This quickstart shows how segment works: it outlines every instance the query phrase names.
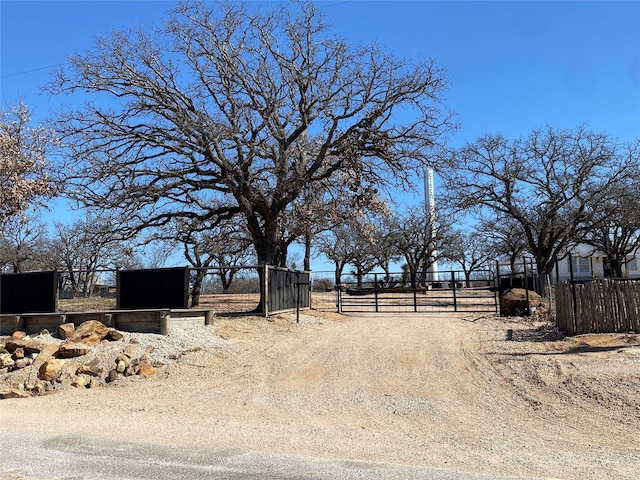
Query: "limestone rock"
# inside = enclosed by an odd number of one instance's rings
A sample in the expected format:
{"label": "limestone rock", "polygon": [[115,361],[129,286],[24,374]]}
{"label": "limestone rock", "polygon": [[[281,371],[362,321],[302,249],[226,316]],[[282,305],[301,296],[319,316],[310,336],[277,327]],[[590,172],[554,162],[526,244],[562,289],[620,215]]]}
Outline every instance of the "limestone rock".
{"label": "limestone rock", "polygon": [[22,390],[11,388],[9,389],[4,389],[0,390],[0,399],[21,398],[26,398],[31,396],[28,392]]}
{"label": "limestone rock", "polygon": [[122,374],[125,372],[126,368],[125,362],[121,361],[118,361],[117,364],[116,369],[117,373]]}
{"label": "limestone rock", "polygon": [[116,329],[110,328],[106,337],[105,338],[111,341],[120,341],[124,339],[124,334]]}
{"label": "limestone rock", "polygon": [[55,381],[59,383],[64,387],[71,386],[77,377],[72,373],[67,370],[62,370],[59,374],[55,380]]}
{"label": "limestone rock", "polygon": [[22,340],[26,338],[27,336],[26,332],[22,331],[14,331],[11,336],[12,339],[17,340]]}
{"label": "limestone rock", "polygon": [[7,353],[2,353],[4,354],[0,354],[0,368],[10,367],[14,367],[13,366],[15,362],[11,354]]}
{"label": "limestone rock", "polygon": [[[504,292],[502,296],[502,314],[507,316],[520,315],[524,315],[527,311],[527,293],[525,289],[519,288],[512,288]],[[540,295],[533,291],[528,291],[529,301],[529,308],[543,309],[547,307],[546,306]]]}
{"label": "limestone rock", "polygon": [[24,358],[22,358],[15,361],[14,365],[14,369],[18,369],[25,368],[33,363],[32,359],[28,357]]}
{"label": "limestone rock", "polygon": [[138,345],[130,343],[125,348],[123,353],[128,357],[131,359],[137,356]]}
{"label": "limestone rock", "polygon": [[97,345],[102,339],[106,337],[109,332],[108,327],[96,320],[90,320],[82,323],[67,339],[67,341],[81,343],[85,344],[91,347]]}
{"label": "limestone rock", "polygon": [[75,377],[71,385],[77,388],[82,388],[87,386],[90,382],[90,381],[87,377],[81,376],[77,376],[79,377]]}
{"label": "limestone rock", "polygon": [[121,362],[125,364],[125,367],[128,367],[130,364],[132,359],[128,356],[125,354],[120,354],[115,360],[116,364],[118,364]]}
{"label": "limestone rock", "polygon": [[39,378],[39,371],[43,364],[48,361],[53,359],[58,349],[58,344],[50,343],[45,346],[42,351],[37,354],[34,359],[33,365],[30,370],[29,376],[26,382],[31,385],[36,383],[36,379]]}
{"label": "limestone rock", "polygon": [[21,348],[26,356],[32,353],[40,353],[44,349],[50,344],[39,340],[27,339],[9,339],[4,346],[6,350],[12,353],[19,348]]}
{"label": "limestone rock", "polygon": [[72,358],[82,356],[87,354],[91,349],[88,345],[80,343],[72,342],[65,342],[59,346],[56,356],[59,358]]}
{"label": "limestone rock", "polygon": [[79,374],[86,374],[95,377],[101,376],[104,370],[98,358],[94,358],[94,359],[84,364],[79,367],[76,373]]}
{"label": "limestone rock", "polygon": [[74,323],[65,323],[58,326],[58,334],[60,338],[64,340],[71,336],[74,332],[75,331],[75,327]]}
{"label": "limestone rock", "polygon": [[125,372],[125,375],[128,376],[137,375],[139,372],[141,363],[140,359],[132,359],[130,363]]}
{"label": "limestone rock", "polygon": [[64,360],[60,359],[50,359],[42,364],[39,370],[38,375],[39,379],[47,381],[51,381],[56,379],[60,373],[64,365]]}
{"label": "limestone rock", "polygon": [[23,359],[25,357],[25,353],[23,348],[19,347],[13,352],[12,358],[15,360]]}
{"label": "limestone rock", "polygon": [[40,362],[45,362],[53,358],[56,354],[58,350],[59,346],[56,344],[47,344],[39,353],[36,358]]}
{"label": "limestone rock", "polygon": [[42,382],[36,382],[38,383],[27,385],[26,384],[25,389],[32,392],[35,395],[42,395],[45,391],[45,384]]}
{"label": "limestone rock", "polygon": [[147,378],[153,376],[156,372],[156,371],[155,367],[150,364],[146,363],[144,363],[140,365],[139,374],[138,372],[139,376],[143,378]]}
{"label": "limestone rock", "polygon": [[114,382],[118,377],[118,372],[114,369],[109,372],[107,379],[108,382]]}

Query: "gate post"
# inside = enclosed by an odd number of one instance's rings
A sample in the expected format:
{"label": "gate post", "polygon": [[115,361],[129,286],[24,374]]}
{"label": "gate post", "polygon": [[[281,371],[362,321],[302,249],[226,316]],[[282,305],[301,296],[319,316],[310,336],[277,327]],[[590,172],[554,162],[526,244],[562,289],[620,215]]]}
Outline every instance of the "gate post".
{"label": "gate post", "polygon": [[454,304],[454,311],[456,312],[458,311],[457,306],[456,286],[455,275],[455,273],[452,269],[451,274],[451,280],[453,296]]}
{"label": "gate post", "polygon": [[414,313],[417,313],[418,309],[417,306],[417,291],[416,280],[416,276],[415,272],[411,272],[411,282],[413,293]]}
{"label": "gate post", "polygon": [[524,282],[525,294],[527,306],[526,309],[526,316],[530,316],[531,314],[530,304],[529,293],[528,270],[527,271],[526,257],[523,257]]}
{"label": "gate post", "polygon": [[269,273],[269,267],[266,263],[262,267],[262,283],[261,288],[263,293],[262,298],[263,296],[263,310],[262,312],[263,316],[267,317],[269,313],[269,279],[268,281]]}
{"label": "gate post", "polygon": [[338,313],[342,313],[342,296],[341,277],[341,273],[339,276],[338,271],[336,268],[336,275],[335,273],[336,282],[335,287],[337,295],[336,298],[336,303],[337,311]]}
{"label": "gate post", "polygon": [[379,312],[378,297],[378,288],[377,273],[374,273],[374,287],[375,307],[375,312],[377,313]]}

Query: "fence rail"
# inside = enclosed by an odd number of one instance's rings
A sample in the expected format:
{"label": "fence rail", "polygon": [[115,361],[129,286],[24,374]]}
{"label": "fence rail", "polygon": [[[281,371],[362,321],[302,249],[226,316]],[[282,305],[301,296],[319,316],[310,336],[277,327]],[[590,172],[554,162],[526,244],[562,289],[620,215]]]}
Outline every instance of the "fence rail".
{"label": "fence rail", "polygon": [[640,281],[618,281],[605,279],[605,280],[572,285],[568,281],[556,285],[556,319],[558,328],[572,335],[595,333],[640,332]]}
{"label": "fence rail", "polygon": [[343,274],[340,281],[339,298],[339,312],[350,312],[402,313],[409,312],[497,312],[497,299],[493,272],[489,270],[481,270],[468,275],[461,271],[421,272],[414,276],[406,275],[402,273],[372,273],[358,277],[352,274]]}

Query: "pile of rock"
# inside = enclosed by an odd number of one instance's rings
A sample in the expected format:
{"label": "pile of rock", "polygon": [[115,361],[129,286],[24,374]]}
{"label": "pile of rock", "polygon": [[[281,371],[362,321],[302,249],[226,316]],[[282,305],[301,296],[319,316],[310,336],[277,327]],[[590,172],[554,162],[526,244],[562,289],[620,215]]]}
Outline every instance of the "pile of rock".
{"label": "pile of rock", "polygon": [[107,327],[99,321],[91,320],[80,324],[77,329],[72,323],[63,324],[58,327],[57,338],[46,332],[34,337],[27,336],[24,332],[14,332],[12,336],[0,341],[0,380],[0,398],[18,398],[44,394],[70,386],[92,388],[114,381],[122,376],[133,376],[148,377],[155,374],[155,367],[149,361],[147,357],[149,350],[140,351],[139,344],[133,339],[128,343],[124,342],[125,337],[123,333]]}
{"label": "pile of rock", "polygon": [[529,290],[528,292],[522,288],[512,288],[505,291],[502,296],[501,313],[506,316],[519,316],[536,313],[545,313],[549,308],[540,295],[533,291]]}

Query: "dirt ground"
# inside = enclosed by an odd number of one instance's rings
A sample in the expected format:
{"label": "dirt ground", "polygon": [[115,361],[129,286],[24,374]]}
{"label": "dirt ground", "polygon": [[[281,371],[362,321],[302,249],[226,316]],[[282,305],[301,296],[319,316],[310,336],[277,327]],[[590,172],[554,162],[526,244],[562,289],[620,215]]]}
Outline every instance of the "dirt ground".
{"label": "dirt ground", "polygon": [[583,336],[565,339],[546,323],[528,319],[503,319],[493,316],[450,314],[342,315],[310,311],[296,325],[294,316],[216,318],[216,334],[229,340],[228,347],[194,350],[159,370],[155,378],[120,381],[101,389],[77,389],[40,397],[4,400],[0,404],[0,426],[6,431],[67,433],[206,448],[240,448],[263,452],[420,465],[455,471],[498,475],[573,479],[636,478],[640,467],[640,336],[632,334]]}

